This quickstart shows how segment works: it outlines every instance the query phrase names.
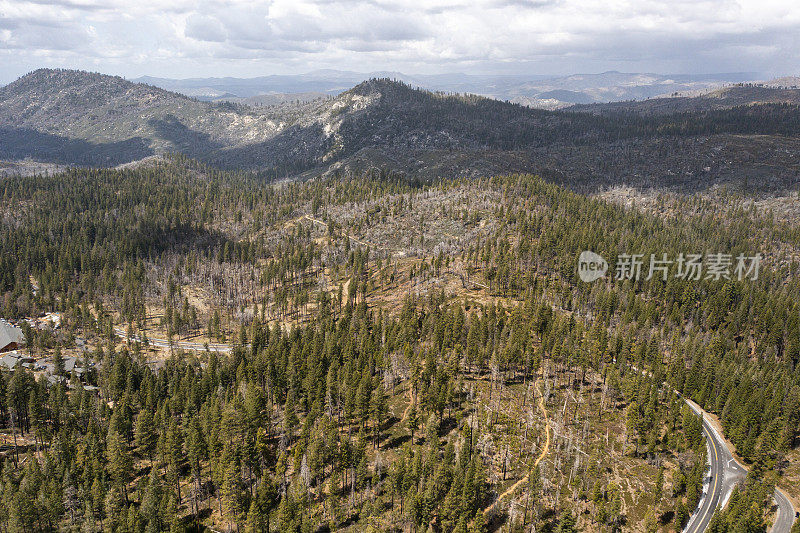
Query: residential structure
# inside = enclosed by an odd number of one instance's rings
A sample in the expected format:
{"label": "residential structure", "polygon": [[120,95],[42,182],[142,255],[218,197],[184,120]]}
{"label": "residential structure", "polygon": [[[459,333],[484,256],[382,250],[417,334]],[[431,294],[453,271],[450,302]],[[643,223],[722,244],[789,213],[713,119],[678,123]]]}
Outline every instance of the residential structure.
{"label": "residential structure", "polygon": [[0,319],[0,352],[5,352],[15,350],[24,344],[24,336],[21,329],[8,323],[7,321]]}

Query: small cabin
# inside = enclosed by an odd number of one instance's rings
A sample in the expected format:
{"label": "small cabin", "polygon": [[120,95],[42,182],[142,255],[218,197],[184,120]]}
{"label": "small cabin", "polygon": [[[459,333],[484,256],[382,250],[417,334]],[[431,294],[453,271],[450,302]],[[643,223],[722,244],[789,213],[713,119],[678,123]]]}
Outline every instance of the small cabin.
{"label": "small cabin", "polygon": [[21,329],[0,318],[0,353],[16,350],[24,344],[24,336]]}

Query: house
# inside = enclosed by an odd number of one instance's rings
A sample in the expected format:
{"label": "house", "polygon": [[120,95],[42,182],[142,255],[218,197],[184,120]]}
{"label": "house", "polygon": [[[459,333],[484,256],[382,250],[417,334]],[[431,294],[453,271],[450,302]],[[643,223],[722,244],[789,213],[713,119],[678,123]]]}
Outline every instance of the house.
{"label": "house", "polygon": [[0,319],[0,352],[5,352],[15,350],[24,344],[24,336],[21,329],[8,323],[7,321]]}
{"label": "house", "polygon": [[61,313],[51,312],[45,314],[42,320],[45,324],[49,324],[53,329],[58,329],[61,324]]}
{"label": "house", "polygon": [[7,370],[13,370],[20,362],[21,356],[18,355],[16,351],[12,351],[4,354],[0,358],[0,366]]}
{"label": "house", "polygon": [[58,383],[62,383],[66,382],[66,378],[62,376],[49,375],[48,377],[47,375],[47,380],[50,385],[54,385]]}
{"label": "house", "polygon": [[20,354],[16,351],[11,351],[3,354],[0,358],[0,367],[1,367],[7,370],[14,370],[18,365],[23,367],[32,368],[34,364],[34,360],[28,356]]}
{"label": "house", "polygon": [[[78,376],[82,375],[85,371],[84,367],[78,366],[78,361],[76,357],[66,356],[63,359],[64,374],[69,375],[74,371]],[[55,365],[51,357],[46,359],[40,362],[37,369],[42,370],[50,374],[55,374]]]}
{"label": "house", "polygon": [[77,360],[75,357],[68,356],[63,358],[64,363],[64,367],[65,373],[69,374],[76,368]]}

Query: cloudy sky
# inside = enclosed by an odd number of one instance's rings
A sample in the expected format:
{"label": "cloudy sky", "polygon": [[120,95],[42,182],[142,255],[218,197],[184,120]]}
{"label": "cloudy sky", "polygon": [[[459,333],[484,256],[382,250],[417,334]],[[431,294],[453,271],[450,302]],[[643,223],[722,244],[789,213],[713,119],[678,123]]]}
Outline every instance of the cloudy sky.
{"label": "cloudy sky", "polygon": [[0,0],[0,84],[39,67],[68,67],[133,77],[147,74],[166,77],[251,76],[308,72],[322,68],[365,72],[388,70],[422,74],[457,72],[496,74],[562,74],[618,70],[630,72],[686,73],[754,72],[766,76],[800,74],[800,9],[796,0],[457,0],[300,0],[199,2],[192,0]]}

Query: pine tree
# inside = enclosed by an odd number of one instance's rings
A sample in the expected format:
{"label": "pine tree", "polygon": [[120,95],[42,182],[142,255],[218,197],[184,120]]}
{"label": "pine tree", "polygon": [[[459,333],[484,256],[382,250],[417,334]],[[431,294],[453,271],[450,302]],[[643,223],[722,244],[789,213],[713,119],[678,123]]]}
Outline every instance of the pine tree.
{"label": "pine tree", "polygon": [[148,530],[157,531],[161,531],[162,527],[162,522],[161,509],[163,489],[158,469],[152,468],[150,474],[149,479],[141,505],[141,513],[148,526]]}
{"label": "pine tree", "polygon": [[488,528],[484,514],[482,510],[475,511],[475,514],[470,529],[470,533],[487,533]]}
{"label": "pine tree", "polygon": [[140,456],[152,459],[157,441],[157,436],[155,432],[153,413],[148,408],[143,408],[137,415],[135,426],[135,443],[137,452]]}
{"label": "pine tree", "polygon": [[227,520],[231,525],[240,523],[248,509],[245,506],[245,489],[241,474],[241,465],[239,452],[227,445],[226,449],[223,453],[222,468],[223,472],[223,479],[221,489],[221,493],[224,511]]}
{"label": "pine tree", "polygon": [[256,497],[251,500],[250,506],[247,514],[246,533],[263,533],[268,531],[268,518],[259,497]]}
{"label": "pine tree", "polygon": [[61,377],[65,376],[65,363],[62,354],[60,346],[56,346],[54,350],[53,355],[54,375]]}
{"label": "pine tree", "polygon": [[556,529],[555,528],[556,533],[574,533],[576,530],[575,526],[576,524],[575,519],[570,510],[564,510],[559,517],[558,522]]}
{"label": "pine tree", "polygon": [[129,449],[127,444],[122,437],[113,428],[110,429],[107,437],[106,452],[108,463],[108,468],[110,475],[122,492],[126,505],[128,501],[127,488],[127,484],[131,477],[133,464]]}

